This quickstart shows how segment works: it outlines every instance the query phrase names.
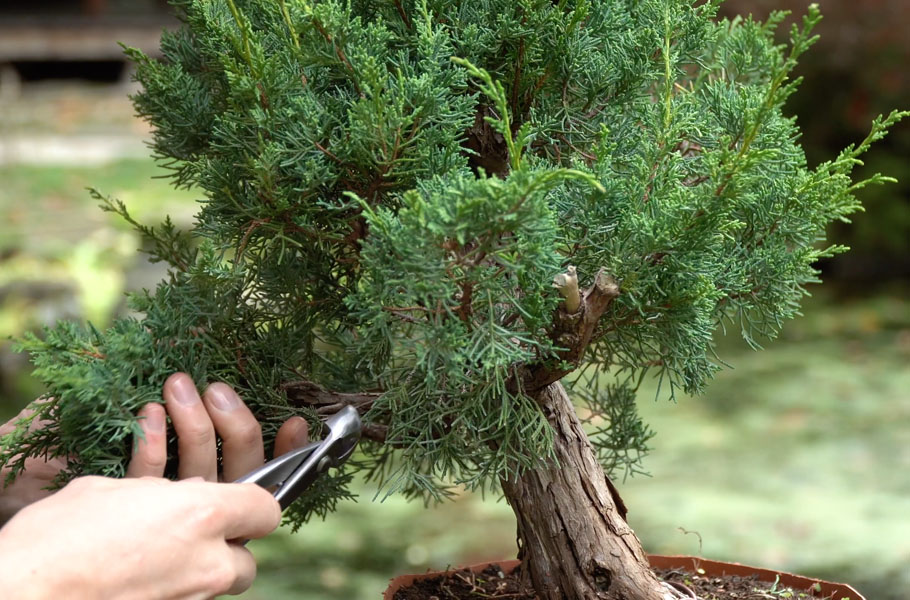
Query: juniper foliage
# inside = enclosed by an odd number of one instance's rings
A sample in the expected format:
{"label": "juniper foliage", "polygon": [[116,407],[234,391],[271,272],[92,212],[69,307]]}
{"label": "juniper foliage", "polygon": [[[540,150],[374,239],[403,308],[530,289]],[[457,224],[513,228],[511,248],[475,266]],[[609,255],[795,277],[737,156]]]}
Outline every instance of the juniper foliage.
{"label": "juniper foliage", "polygon": [[30,432],[26,423],[3,441],[0,459],[14,478],[28,456],[65,455],[71,459],[63,480],[84,473],[123,476],[142,404],[159,401],[162,382],[173,370],[187,371],[199,382],[222,380],[236,387],[263,422],[267,441],[290,414],[304,414],[315,427],[328,407],[293,396],[299,381],[370,400],[366,420],[382,436],[363,443],[361,457],[301,501],[289,518],[295,523],[332,508],[357,469],[381,481],[386,489],[429,499],[443,499],[456,484],[480,489],[549,457],[553,437],[545,416],[516,382],[519,365],[561,365],[552,324],[561,298],[550,282],[571,263],[586,285],[602,267],[621,285],[595,333],[572,391],[587,408],[601,462],[611,471],[636,470],[652,434],[635,412],[635,391],[647,373],[659,377],[667,395],[699,392],[719,366],[711,337],[719,326],[736,327],[753,346],[777,333],[784,320],[796,316],[805,285],[818,281],[814,261],[844,248],[821,245],[827,224],[860,209],[853,192],[887,177],[854,183],[849,176],[863,152],[905,113],[877,119],[867,139],[811,170],[797,142],[800,130],[782,108],[799,81],[790,77],[798,57],[811,46],[819,12],[813,6],[784,47],[774,41],[781,12],[764,24],[748,19],[715,21],[716,0],[176,0],[183,28],[162,35],[163,61],[127,48],[143,90],[134,97],[137,111],[154,126],[154,153],[178,186],[199,190],[202,205],[191,237],[169,224],[148,228],[132,221],[122,203],[98,195],[103,207],[135,223],[154,259],[170,264],[169,279],[129,300],[143,319],[121,319],[104,331],[68,323],[22,340],[50,394],[33,418],[51,422]]}

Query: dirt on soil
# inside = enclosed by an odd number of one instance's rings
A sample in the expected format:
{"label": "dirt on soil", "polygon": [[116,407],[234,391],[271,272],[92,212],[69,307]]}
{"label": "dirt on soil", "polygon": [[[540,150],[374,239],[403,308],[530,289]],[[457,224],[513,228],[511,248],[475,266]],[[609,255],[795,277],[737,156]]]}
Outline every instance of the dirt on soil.
{"label": "dirt on soil", "polygon": [[[505,574],[498,565],[491,565],[478,574],[467,570],[456,571],[448,577],[436,577],[416,582],[412,586],[400,589],[394,596],[394,600],[431,600],[488,599],[537,600],[537,596],[521,589],[520,566],[510,574]],[[725,577],[711,577],[675,569],[655,571],[660,579],[674,585],[684,596],[702,600],[776,600],[781,598],[806,599],[823,597],[812,595],[811,591],[799,591],[760,581],[754,577],[729,576]]]}

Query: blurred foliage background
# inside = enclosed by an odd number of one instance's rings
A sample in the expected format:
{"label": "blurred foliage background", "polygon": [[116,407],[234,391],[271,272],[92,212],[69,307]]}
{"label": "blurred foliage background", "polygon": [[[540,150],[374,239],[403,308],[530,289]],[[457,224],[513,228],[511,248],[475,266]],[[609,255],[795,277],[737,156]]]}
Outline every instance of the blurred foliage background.
{"label": "blurred foliage background", "polygon": [[[722,372],[705,397],[681,399],[677,406],[654,402],[648,389],[640,397],[642,413],[657,432],[646,466],[652,475],[620,482],[632,524],[651,552],[694,554],[767,566],[853,583],[871,599],[906,600],[910,580],[910,343],[910,123],[904,123],[869,155],[864,169],[895,175],[902,183],[864,190],[865,213],[831,231],[832,239],[854,249],[822,265],[825,281],[805,303],[805,318],[786,325],[782,337],[757,354],[733,339],[719,338],[723,358],[735,368]],[[137,252],[140,241],[123,222],[97,209],[84,189],[90,185],[121,199],[140,221],[155,222],[168,213],[181,227],[191,226],[199,194],[172,189],[146,153],[147,126],[131,116],[129,72],[120,62],[5,56],[0,42],[0,418],[7,419],[42,391],[29,377],[27,358],[12,352],[9,338],[63,318],[87,319],[100,326],[124,310],[124,292],[154,285],[163,273]],[[287,530],[250,545],[260,560],[260,577],[245,599],[326,599],[377,598],[392,575],[515,555],[512,511],[501,501],[464,494],[454,502],[428,509],[395,496],[379,503],[372,488],[361,486],[361,499],[292,535]],[[789,105],[802,126],[809,162],[815,164],[863,137],[873,116],[896,107],[910,108],[910,15],[905,0],[823,1],[822,39],[800,66],[805,83]],[[73,11],[74,3],[48,3],[42,16],[0,5],[0,36],[23,24],[75,29],[90,22],[102,35],[115,35],[125,24],[161,28],[162,5],[89,1]],[[765,15],[775,7],[801,13],[808,1],[728,0],[723,13]]]}

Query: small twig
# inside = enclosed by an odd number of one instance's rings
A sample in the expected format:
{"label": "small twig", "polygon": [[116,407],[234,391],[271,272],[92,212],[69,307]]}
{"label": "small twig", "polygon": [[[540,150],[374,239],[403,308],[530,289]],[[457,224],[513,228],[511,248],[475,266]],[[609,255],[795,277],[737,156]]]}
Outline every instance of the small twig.
{"label": "small twig", "polygon": [[248,66],[250,67],[251,71],[254,71],[250,43],[247,33],[246,24],[242,15],[233,0],[228,0],[228,5],[233,18],[235,22],[240,30],[244,52],[244,57]]}
{"label": "small twig", "polygon": [[291,18],[284,0],[279,0],[279,3],[282,14],[290,34],[295,47],[298,51],[300,48],[299,41],[296,34]]}
{"label": "small twig", "polygon": [[322,152],[327,156],[339,164],[346,164],[341,159],[327,149],[317,142],[314,142],[315,146]]}
{"label": "small twig", "polygon": [[[520,593],[502,593],[496,590],[492,593],[488,593],[481,587],[477,585],[476,573],[469,573],[469,578],[459,572],[454,572],[453,577],[458,579],[472,588],[469,592],[472,597],[489,598],[494,600],[498,599],[513,598],[519,598],[526,597],[526,594]],[[445,589],[445,584],[443,584],[446,593],[451,595],[452,598],[461,598],[463,594],[453,595],[450,589]]]}
{"label": "small twig", "polygon": [[414,306],[400,307],[384,306],[383,309],[389,312],[403,312],[418,311],[429,312],[429,309],[423,306]]}
{"label": "small twig", "polygon": [[408,29],[412,29],[412,25],[410,20],[405,11],[400,1],[401,0],[394,0],[394,4],[396,5],[397,10],[403,21]]}
{"label": "small twig", "polygon": [[247,247],[252,234],[256,229],[262,225],[270,222],[272,218],[268,218],[264,219],[253,219],[245,232],[237,251],[236,255],[238,259],[243,256]]}
{"label": "small twig", "polygon": [[[516,119],[518,118],[519,114],[518,106],[519,96],[519,88],[521,79],[522,69],[525,52],[525,40],[523,35],[519,40],[518,57],[516,64],[513,81],[513,85],[511,103],[512,112]],[[522,17],[522,24],[524,24],[526,18]]]}
{"label": "small twig", "polygon": [[396,317],[402,320],[413,323],[421,323],[421,320],[409,314],[411,312],[423,312],[429,314],[441,314],[441,311],[434,311],[422,306],[397,307],[387,306],[382,307],[384,311],[392,313]]}
{"label": "small twig", "polygon": [[470,323],[473,311],[472,305],[473,299],[473,283],[466,281],[459,285],[461,292],[460,304],[455,311],[464,323]]}
{"label": "small twig", "polygon": [[318,19],[314,18],[312,21],[317,30],[327,43],[332,44],[336,56],[342,64],[352,76],[351,81],[358,95],[363,95],[359,86],[353,77],[355,73],[353,66],[348,59],[341,46],[336,43],[332,35],[328,33],[322,24]]}
{"label": "small twig", "polygon": [[570,142],[566,136],[562,134],[558,134],[557,137],[566,144],[572,149],[578,153],[586,159],[590,161],[596,161],[597,157],[594,155],[586,152],[577,147]]}
{"label": "small twig", "polygon": [[701,555],[703,551],[703,541],[702,537],[698,531],[688,530],[683,527],[679,526],[677,529],[685,535],[689,535],[690,534],[694,535],[698,538],[699,548],[699,555]]}

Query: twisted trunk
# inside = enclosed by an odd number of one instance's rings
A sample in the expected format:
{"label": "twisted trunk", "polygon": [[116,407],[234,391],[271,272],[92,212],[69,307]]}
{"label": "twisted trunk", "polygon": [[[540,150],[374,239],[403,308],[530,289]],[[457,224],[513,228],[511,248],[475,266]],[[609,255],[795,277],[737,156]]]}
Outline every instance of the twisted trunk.
{"label": "twisted trunk", "polygon": [[555,449],[558,465],[528,471],[519,477],[502,483],[505,495],[516,514],[518,523],[519,555],[526,573],[541,600],[665,600],[665,590],[649,568],[647,558],[638,539],[625,520],[622,502],[598,463],[573,407],[562,385],[557,381],[539,390],[536,397],[555,430]]}

